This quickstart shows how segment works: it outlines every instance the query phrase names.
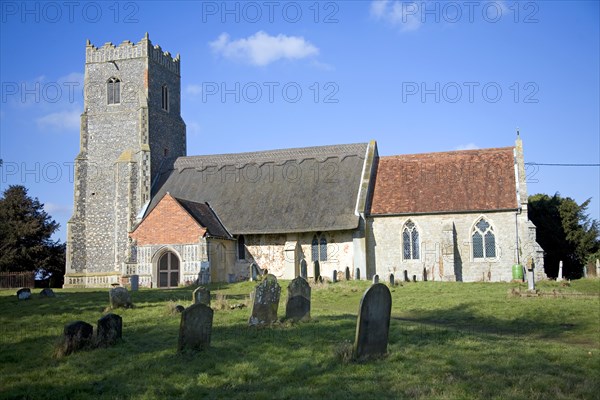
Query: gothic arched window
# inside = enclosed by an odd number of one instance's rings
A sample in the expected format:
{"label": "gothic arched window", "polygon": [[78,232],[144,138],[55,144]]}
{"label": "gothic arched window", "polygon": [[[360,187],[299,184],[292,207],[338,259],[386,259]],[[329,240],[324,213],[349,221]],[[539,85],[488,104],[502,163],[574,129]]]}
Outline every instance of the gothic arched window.
{"label": "gothic arched window", "polygon": [[324,234],[320,235],[320,237],[314,235],[311,245],[311,251],[312,261],[327,261],[327,241]]}
{"label": "gothic arched window", "polygon": [[478,259],[495,258],[496,256],[495,234],[491,225],[483,217],[478,220],[473,229],[472,236],[473,258]]}
{"label": "gothic arched window", "polygon": [[165,85],[163,85],[162,88],[162,100],[161,105],[163,110],[168,111],[169,111],[169,100],[168,87]]}
{"label": "gothic arched window", "polygon": [[240,235],[238,238],[237,243],[237,247],[238,259],[241,260],[245,260],[245,239],[243,235]]}
{"label": "gothic arched window", "polygon": [[418,259],[420,258],[419,237],[419,233],[414,223],[410,220],[405,223],[402,231],[403,245],[403,257],[405,260]]}
{"label": "gothic arched window", "polygon": [[120,104],[120,79],[113,77],[107,81],[107,104]]}

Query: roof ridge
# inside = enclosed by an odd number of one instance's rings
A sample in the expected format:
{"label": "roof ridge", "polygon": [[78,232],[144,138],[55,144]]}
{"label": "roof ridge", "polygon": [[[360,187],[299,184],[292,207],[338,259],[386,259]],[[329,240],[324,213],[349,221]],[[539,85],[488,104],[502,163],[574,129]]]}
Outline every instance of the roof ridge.
{"label": "roof ridge", "polygon": [[432,155],[455,154],[465,154],[472,153],[472,154],[484,152],[496,152],[500,150],[513,150],[516,146],[507,146],[505,147],[499,147],[476,149],[455,150],[447,151],[417,153],[401,154],[384,156],[380,156],[380,159],[389,158],[396,158],[417,156]]}

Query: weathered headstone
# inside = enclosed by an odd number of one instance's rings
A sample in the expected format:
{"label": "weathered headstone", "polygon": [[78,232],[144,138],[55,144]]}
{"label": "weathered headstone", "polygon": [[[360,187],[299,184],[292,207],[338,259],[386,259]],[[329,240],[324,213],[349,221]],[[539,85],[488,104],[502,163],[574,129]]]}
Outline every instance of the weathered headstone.
{"label": "weathered headstone", "polygon": [[[527,264],[527,274],[528,290],[531,291],[535,291],[535,284],[534,275],[535,277],[534,270],[534,263],[533,259],[530,259]],[[562,265],[562,260],[561,263]]]}
{"label": "weathered headstone", "polygon": [[338,274],[337,270],[333,270],[332,277],[332,282],[335,283],[337,282]]}
{"label": "weathered headstone", "polygon": [[185,311],[185,307],[181,305],[176,305],[175,308],[175,312],[178,313],[183,313]]}
{"label": "weathered headstone", "polygon": [[413,282],[417,282],[417,278],[416,275],[413,275]]}
{"label": "weathered headstone", "polygon": [[201,286],[194,290],[193,295],[193,302],[197,304],[198,303],[204,304],[210,307],[210,290],[207,288]]}
{"label": "weathered headstone", "polygon": [[129,308],[133,306],[130,295],[126,288],[122,287],[118,287],[110,289],[109,294],[110,307],[114,309],[115,308]]}
{"label": "weathered headstone", "polygon": [[300,262],[300,276],[305,279],[309,278],[308,277],[307,272],[307,263],[305,259],[302,259]]}
{"label": "weathered headstone", "polygon": [[354,279],[356,280],[360,280],[360,270],[361,269],[357,268],[355,270],[355,275]]}
{"label": "weathered headstone", "polygon": [[109,313],[98,320],[97,327],[97,342],[99,346],[108,346],[113,344],[122,337],[122,318],[118,315],[111,313]]}
{"label": "weathered headstone", "polygon": [[249,326],[269,324],[277,320],[277,312],[279,303],[281,288],[277,281],[276,277],[269,273],[262,282],[257,286],[253,292],[253,305],[251,315],[249,319]]}
{"label": "weathered headstone", "polygon": [[353,358],[358,359],[365,358],[371,356],[382,355],[387,352],[390,319],[392,300],[390,291],[386,285],[378,283],[371,286],[364,294],[360,303],[356,328],[356,333],[353,351]]}
{"label": "weathered headstone", "polygon": [[64,326],[62,354],[67,355],[71,353],[87,346],[90,344],[93,336],[93,326],[83,321],[75,321]]}
{"label": "weathered headstone", "polygon": [[189,350],[202,350],[206,348],[210,345],[212,329],[213,317],[214,311],[209,307],[202,303],[197,303],[192,305],[183,311],[180,324],[178,344],[178,351]]}
{"label": "weathered headstone", "polygon": [[559,261],[559,266],[558,275],[556,281],[562,281],[563,279],[563,260]]}
{"label": "weathered headstone", "polygon": [[316,260],[313,262],[313,266],[314,278],[315,282],[319,282],[320,280],[321,275],[320,272],[320,265],[318,260]]}
{"label": "weathered headstone", "polygon": [[130,281],[131,291],[138,291],[139,289],[139,275],[131,275],[130,277]]}
{"label": "weathered headstone", "polygon": [[18,299],[21,300],[25,300],[30,299],[31,295],[31,290],[28,288],[20,288],[16,293]]}
{"label": "weathered headstone", "polygon": [[348,281],[351,279],[350,270],[348,266],[347,266],[345,270],[345,280]]}
{"label": "weathered headstone", "polygon": [[423,268],[423,281],[426,282],[427,280],[427,272],[426,268]]}
{"label": "weathered headstone", "polygon": [[404,270],[404,281],[406,282],[410,282],[410,277],[409,279],[408,271],[406,270]]}
{"label": "weathered headstone", "polygon": [[372,283],[375,284],[379,283],[379,275],[377,274],[375,274],[372,279]]}
{"label": "weathered headstone", "polygon": [[54,291],[50,288],[44,288],[40,293],[40,297],[55,297],[55,295]]}
{"label": "weathered headstone", "polygon": [[311,288],[307,281],[303,277],[298,277],[292,280],[288,286],[288,296],[286,306],[286,319],[298,320],[310,318],[311,296]]}
{"label": "weathered headstone", "polygon": [[390,273],[389,278],[389,284],[392,286],[396,285],[395,284],[395,278],[393,273]]}
{"label": "weathered headstone", "polygon": [[251,281],[256,281],[260,275],[260,272],[258,266],[254,263],[253,262],[250,266],[251,274]]}

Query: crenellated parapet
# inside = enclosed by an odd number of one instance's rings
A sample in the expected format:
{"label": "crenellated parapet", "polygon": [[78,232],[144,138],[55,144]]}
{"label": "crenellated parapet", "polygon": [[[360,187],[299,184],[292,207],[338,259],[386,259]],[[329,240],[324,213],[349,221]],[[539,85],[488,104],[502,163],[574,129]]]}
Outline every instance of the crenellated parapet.
{"label": "crenellated parapet", "polygon": [[86,47],[86,63],[100,63],[137,58],[146,57],[174,73],[180,75],[180,56],[178,53],[174,58],[169,51],[164,52],[159,45],[152,45],[147,32],[146,36],[137,43],[133,43],[127,40],[116,46],[110,42],[105,43],[102,47],[95,47],[88,39]]}

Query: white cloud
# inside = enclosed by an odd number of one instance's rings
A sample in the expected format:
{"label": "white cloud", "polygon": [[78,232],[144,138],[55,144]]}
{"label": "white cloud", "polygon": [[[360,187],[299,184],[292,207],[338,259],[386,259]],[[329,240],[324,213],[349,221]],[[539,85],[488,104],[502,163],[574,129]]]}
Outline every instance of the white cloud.
{"label": "white cloud", "polygon": [[191,136],[199,136],[201,131],[201,127],[197,122],[193,121],[190,121],[186,123],[186,127],[187,133]]}
{"label": "white cloud", "polygon": [[72,212],[72,206],[70,205],[65,205],[49,202],[48,202],[44,204],[44,209],[47,213],[51,215],[51,216],[55,214],[65,214],[70,215]]}
{"label": "white cloud", "polygon": [[283,59],[301,59],[318,55],[320,50],[302,37],[294,36],[288,36],[281,34],[274,36],[269,35],[262,30],[247,38],[243,38],[236,40],[231,40],[227,33],[223,33],[215,40],[209,44],[213,51],[229,59],[235,59],[255,65],[260,66],[264,66],[276,61]]}
{"label": "white cloud", "polygon": [[196,96],[202,93],[202,86],[200,85],[191,84],[187,86],[186,85],[185,92],[188,94],[192,96]]}
{"label": "white cloud", "polygon": [[421,7],[424,7],[424,3],[400,1],[380,0],[373,0],[371,4],[370,11],[371,16],[378,20],[384,21],[392,25],[400,27],[400,31],[413,31],[418,29],[422,26],[421,15]]}
{"label": "white cloud", "polygon": [[460,145],[455,148],[455,150],[473,150],[480,149],[480,147],[475,144],[471,142],[472,143],[462,144]]}
{"label": "white cloud", "polygon": [[80,127],[80,116],[81,112],[78,108],[73,110],[68,110],[51,113],[41,117],[36,120],[38,127],[43,130],[60,131],[78,131]]}

